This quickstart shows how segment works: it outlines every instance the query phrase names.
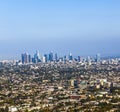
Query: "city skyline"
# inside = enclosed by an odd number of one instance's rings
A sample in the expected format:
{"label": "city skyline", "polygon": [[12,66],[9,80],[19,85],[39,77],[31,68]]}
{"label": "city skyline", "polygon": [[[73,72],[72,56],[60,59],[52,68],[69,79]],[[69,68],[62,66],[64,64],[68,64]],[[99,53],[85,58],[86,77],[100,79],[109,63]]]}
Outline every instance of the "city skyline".
{"label": "city skyline", "polygon": [[67,54],[71,51],[75,56],[77,55],[86,56],[91,55],[95,55],[99,53],[103,55],[120,55],[119,51],[120,43],[119,45],[120,37],[120,27],[119,29],[120,24],[119,19],[120,21],[120,1],[118,0],[115,1],[111,0],[105,0],[107,1],[102,0],[98,1],[92,0],[91,1],[87,0],[82,1],[76,0],[75,1],[69,0],[64,1],[62,0],[55,1],[55,0],[34,1],[30,0],[22,1],[24,0],[16,1],[9,1],[5,0],[0,2],[0,41],[0,59],[18,58],[22,52],[27,52],[31,54],[37,49],[43,54],[51,51],[59,53],[60,55]]}
{"label": "city skyline", "polygon": [[65,55],[67,57],[68,58],[70,54],[76,59],[77,58],[80,56],[80,57],[85,58],[89,57],[94,58],[97,56],[95,55],[100,55],[102,59],[103,58],[119,58],[120,56],[119,54],[114,54],[116,55],[112,54],[102,54],[98,53],[94,54],[83,55],[82,52],[80,55],[79,51],[77,54],[75,54],[72,52],[68,52],[65,54],[63,52],[53,51],[52,50],[48,52],[44,52],[42,53],[38,50],[34,50],[32,53],[28,52],[25,51],[18,54],[13,55],[9,56],[4,55],[0,55],[0,60],[21,60],[21,54],[26,54],[32,56],[33,58],[37,51],[39,52],[39,56],[42,57],[46,56],[44,55],[49,55],[51,53],[55,54],[54,55],[54,59],[56,54],[57,54],[58,58],[62,58],[60,57],[64,58]]}

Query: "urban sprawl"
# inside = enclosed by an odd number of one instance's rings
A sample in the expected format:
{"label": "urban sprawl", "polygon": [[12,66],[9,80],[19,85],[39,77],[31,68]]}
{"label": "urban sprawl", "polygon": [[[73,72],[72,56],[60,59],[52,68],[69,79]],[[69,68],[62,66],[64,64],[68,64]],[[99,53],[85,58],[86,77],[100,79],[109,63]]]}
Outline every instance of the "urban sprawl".
{"label": "urban sprawl", "polygon": [[33,57],[26,53],[21,54],[21,60],[16,60],[12,61],[8,60],[2,60],[0,63],[0,112],[120,112],[120,58],[101,58],[99,54],[96,55],[95,58],[88,56],[87,58],[78,56],[77,58],[74,58],[71,53],[67,56],[60,57],[52,52],[43,56],[40,55],[38,50]]}

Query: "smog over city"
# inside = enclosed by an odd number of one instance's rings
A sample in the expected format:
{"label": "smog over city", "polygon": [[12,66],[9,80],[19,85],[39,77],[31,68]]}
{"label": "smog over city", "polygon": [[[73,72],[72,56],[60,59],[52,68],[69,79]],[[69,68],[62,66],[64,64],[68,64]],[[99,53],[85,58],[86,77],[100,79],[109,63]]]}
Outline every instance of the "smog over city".
{"label": "smog over city", "polygon": [[1,0],[0,3],[0,112],[120,112],[120,1],[118,0]]}

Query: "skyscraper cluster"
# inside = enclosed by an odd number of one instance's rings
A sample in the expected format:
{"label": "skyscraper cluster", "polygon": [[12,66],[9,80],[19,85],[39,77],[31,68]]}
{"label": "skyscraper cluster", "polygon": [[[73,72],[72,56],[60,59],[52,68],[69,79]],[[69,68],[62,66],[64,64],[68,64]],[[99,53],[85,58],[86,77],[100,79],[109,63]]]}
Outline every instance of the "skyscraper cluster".
{"label": "skyscraper cluster", "polygon": [[59,54],[55,53],[55,55],[52,51],[48,54],[44,54],[43,56],[41,55],[40,54],[38,50],[37,50],[35,54],[34,53],[33,58],[30,54],[26,53],[21,54],[22,63],[24,64],[31,63],[46,62],[60,62],[58,61],[62,62],[62,61],[66,62],[68,59],[68,61],[72,61],[73,59],[72,53],[68,53],[70,54],[67,56],[65,56],[61,57],[57,55]]}
{"label": "skyscraper cluster", "polygon": [[[33,56],[31,56],[31,55],[27,53],[23,53],[21,56],[22,64],[33,63],[37,63],[41,62],[45,63],[50,62],[68,62],[66,61],[70,62],[75,61],[81,62],[81,60],[83,61],[91,62],[91,58],[89,57],[87,57],[87,58],[82,60],[82,58],[79,56],[76,58],[73,57],[72,53],[69,53],[68,57],[67,55],[62,56],[58,56],[58,54],[57,53],[53,53],[51,50],[51,52],[47,54],[41,55],[38,50],[37,50]],[[100,56],[101,55],[97,54],[94,61],[99,62],[100,60]]]}
{"label": "skyscraper cluster", "polygon": [[31,61],[31,55],[27,54],[29,53],[25,53],[21,55],[22,61],[23,64],[28,63],[32,62]]}
{"label": "skyscraper cluster", "polygon": [[29,63],[33,63],[31,62],[36,63],[37,63],[42,61],[40,56],[39,51],[36,51],[36,52],[33,57],[29,54],[27,53],[25,53],[21,54],[22,62],[24,64]]}

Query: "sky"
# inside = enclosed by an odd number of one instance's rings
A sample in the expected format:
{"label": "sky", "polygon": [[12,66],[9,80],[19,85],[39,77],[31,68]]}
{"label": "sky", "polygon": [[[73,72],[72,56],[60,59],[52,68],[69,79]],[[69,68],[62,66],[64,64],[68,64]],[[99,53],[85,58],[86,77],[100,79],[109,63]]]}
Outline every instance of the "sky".
{"label": "sky", "polygon": [[31,54],[35,54],[33,53],[38,49],[41,54],[48,53],[51,51],[56,52],[61,55],[65,54],[69,54],[70,51],[74,55],[96,55],[98,52],[102,55],[120,55],[120,0],[0,0],[0,58],[15,58],[19,57],[22,53],[27,52]]}

